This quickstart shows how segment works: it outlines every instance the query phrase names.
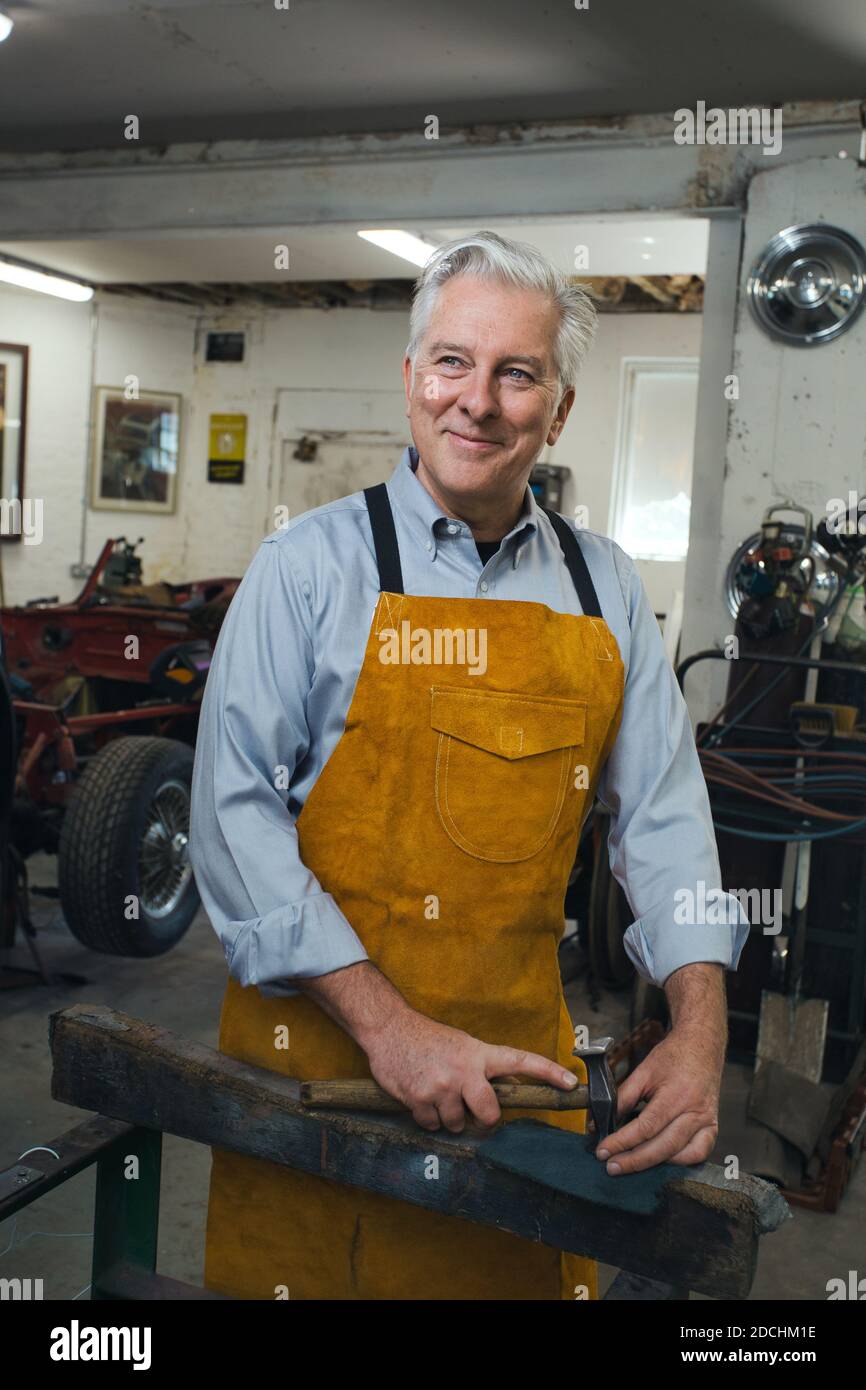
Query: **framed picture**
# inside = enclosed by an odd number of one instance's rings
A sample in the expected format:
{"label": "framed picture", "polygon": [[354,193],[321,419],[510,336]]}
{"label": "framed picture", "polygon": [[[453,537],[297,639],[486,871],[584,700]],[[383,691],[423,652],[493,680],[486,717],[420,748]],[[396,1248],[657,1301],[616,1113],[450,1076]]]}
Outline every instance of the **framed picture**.
{"label": "framed picture", "polygon": [[[0,496],[6,503],[21,502],[25,496],[24,485],[29,350],[27,346],[4,343],[0,343]],[[12,510],[3,506],[0,524],[0,541],[20,541],[22,537],[21,526],[15,525]]]}
{"label": "framed picture", "polygon": [[170,513],[175,510],[180,431],[180,394],[140,391],[135,399],[128,399],[123,388],[96,387],[94,403],[94,442],[91,478],[91,507],[104,510]]}

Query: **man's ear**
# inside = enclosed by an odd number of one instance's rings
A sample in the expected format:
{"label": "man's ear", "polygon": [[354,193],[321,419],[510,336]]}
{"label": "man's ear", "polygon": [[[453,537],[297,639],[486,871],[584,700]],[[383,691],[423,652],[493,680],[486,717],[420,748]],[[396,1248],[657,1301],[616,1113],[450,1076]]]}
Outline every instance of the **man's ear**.
{"label": "man's ear", "polygon": [[560,401],[545,442],[552,446],[557,442],[573,404],[576,394],[574,388],[568,388]]}
{"label": "man's ear", "polygon": [[411,412],[412,382],[412,364],[410,359],[407,355],[403,361],[403,372],[404,386],[406,401],[406,416],[409,417]]}

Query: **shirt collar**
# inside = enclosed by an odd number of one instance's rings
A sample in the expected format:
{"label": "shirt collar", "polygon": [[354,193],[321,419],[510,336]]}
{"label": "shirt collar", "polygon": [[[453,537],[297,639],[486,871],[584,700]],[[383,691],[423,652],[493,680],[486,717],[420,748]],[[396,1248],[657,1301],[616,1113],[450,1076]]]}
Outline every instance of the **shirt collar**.
{"label": "shirt collar", "polygon": [[[441,532],[448,523],[454,520],[445,513],[416,476],[418,453],[414,446],[408,446],[404,451],[388,483],[388,489],[390,498],[431,560],[435,559]],[[538,505],[531,489],[527,484],[520,514],[514,526],[502,540],[502,549],[509,543],[517,550],[538,528]]]}

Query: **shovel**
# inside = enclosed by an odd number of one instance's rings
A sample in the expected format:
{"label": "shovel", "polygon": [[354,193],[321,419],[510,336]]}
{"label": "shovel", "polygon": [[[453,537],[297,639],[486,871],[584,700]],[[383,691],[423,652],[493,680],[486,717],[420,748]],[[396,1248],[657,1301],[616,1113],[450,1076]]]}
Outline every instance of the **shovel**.
{"label": "shovel", "polygon": [[[773,1061],[816,1084],[821,1082],[830,1003],[826,1000],[802,998],[801,992],[806,940],[806,927],[811,861],[811,841],[800,841],[786,846],[783,882],[789,893],[789,932],[774,939],[770,981],[777,989],[762,991],[755,1068],[756,1075],[762,1063]],[[812,667],[806,679],[805,702],[814,703],[819,670]],[[804,758],[797,758],[794,791],[801,791],[803,783]],[[818,658],[822,638],[819,631],[811,643],[810,657]],[[771,1123],[769,1116],[762,1116],[766,1123]]]}

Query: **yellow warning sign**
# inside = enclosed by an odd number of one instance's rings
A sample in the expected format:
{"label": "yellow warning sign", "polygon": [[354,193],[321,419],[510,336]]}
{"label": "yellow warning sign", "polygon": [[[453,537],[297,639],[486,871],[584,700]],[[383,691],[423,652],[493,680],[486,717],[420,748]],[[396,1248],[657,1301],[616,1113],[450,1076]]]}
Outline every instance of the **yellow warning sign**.
{"label": "yellow warning sign", "polygon": [[211,414],[209,422],[209,442],[208,481],[242,483],[246,448],[247,415],[243,414]]}

